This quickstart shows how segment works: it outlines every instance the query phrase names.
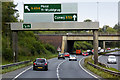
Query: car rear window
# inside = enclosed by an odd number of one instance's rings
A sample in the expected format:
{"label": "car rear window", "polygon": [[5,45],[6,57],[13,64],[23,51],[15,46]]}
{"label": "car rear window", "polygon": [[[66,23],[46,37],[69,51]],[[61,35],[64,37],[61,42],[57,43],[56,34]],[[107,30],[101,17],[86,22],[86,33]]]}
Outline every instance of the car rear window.
{"label": "car rear window", "polygon": [[108,57],[111,59],[115,59],[115,57]]}
{"label": "car rear window", "polygon": [[84,54],[89,54],[85,52]]}
{"label": "car rear window", "polygon": [[70,57],[76,57],[76,55],[70,55]]}
{"label": "car rear window", "polygon": [[65,53],[66,55],[70,53]]}
{"label": "car rear window", "polygon": [[61,55],[65,55],[63,54],[58,54]]}
{"label": "car rear window", "polygon": [[36,62],[43,63],[45,63],[45,59],[37,59]]}

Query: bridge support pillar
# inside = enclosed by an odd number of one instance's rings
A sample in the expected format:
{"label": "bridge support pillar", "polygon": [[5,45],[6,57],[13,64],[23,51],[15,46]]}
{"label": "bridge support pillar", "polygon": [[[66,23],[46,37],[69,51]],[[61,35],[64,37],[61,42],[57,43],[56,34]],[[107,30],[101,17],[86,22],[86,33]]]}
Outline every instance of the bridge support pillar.
{"label": "bridge support pillar", "polygon": [[93,41],[94,53],[94,64],[98,64],[98,30],[93,30]]}
{"label": "bridge support pillar", "polygon": [[18,41],[18,37],[17,33],[19,32],[15,31],[12,31],[12,39],[13,51],[13,62],[18,62],[18,44],[17,46]]}
{"label": "bridge support pillar", "polygon": [[62,38],[62,46],[61,50],[62,48],[61,52],[64,53],[64,51],[67,51],[67,39],[66,38],[68,37],[64,36]]}
{"label": "bridge support pillar", "polygon": [[103,41],[103,48],[105,51],[105,41]]}

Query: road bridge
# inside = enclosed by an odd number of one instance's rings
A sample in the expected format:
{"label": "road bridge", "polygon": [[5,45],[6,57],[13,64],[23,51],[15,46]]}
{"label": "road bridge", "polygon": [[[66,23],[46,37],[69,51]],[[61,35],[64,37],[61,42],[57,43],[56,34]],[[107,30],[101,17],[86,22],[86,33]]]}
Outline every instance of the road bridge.
{"label": "road bridge", "polygon": [[[93,41],[93,34],[69,34],[71,35],[63,34],[51,34],[47,35],[43,34],[36,34],[34,35],[38,35],[40,40],[44,42],[45,42],[49,43],[57,47],[60,46],[61,46],[62,52],[66,51],[71,52],[71,51],[73,48],[74,42],[77,41]],[[99,41],[103,41],[103,48],[105,48],[105,41],[119,41],[120,39],[120,34],[98,34],[98,39]]]}

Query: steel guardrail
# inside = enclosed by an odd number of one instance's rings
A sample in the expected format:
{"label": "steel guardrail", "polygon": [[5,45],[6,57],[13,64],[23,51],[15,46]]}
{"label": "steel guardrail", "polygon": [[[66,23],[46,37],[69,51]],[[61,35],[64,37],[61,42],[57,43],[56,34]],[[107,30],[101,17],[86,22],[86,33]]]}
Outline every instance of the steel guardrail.
{"label": "steel guardrail", "polygon": [[24,61],[15,63],[4,65],[0,66],[2,69],[9,68],[7,67],[17,66],[21,64],[25,64],[31,62],[31,60],[27,60],[29,61]]}
{"label": "steel guardrail", "polygon": [[120,78],[120,72],[117,72],[103,68],[97,65],[93,64],[89,62],[86,63],[93,67],[103,71],[106,72],[107,72],[113,75],[114,76],[119,76]]}

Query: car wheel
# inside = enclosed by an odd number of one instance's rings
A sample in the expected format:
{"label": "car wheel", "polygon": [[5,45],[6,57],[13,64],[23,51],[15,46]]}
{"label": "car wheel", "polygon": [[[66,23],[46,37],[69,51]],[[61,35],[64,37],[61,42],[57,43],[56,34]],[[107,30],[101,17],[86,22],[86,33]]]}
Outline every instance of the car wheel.
{"label": "car wheel", "polygon": [[46,68],[46,72],[48,69],[49,68]]}
{"label": "car wheel", "polygon": [[59,58],[58,57],[58,59],[59,59]]}
{"label": "car wheel", "polygon": [[33,70],[35,70],[35,67],[33,67]]}
{"label": "car wheel", "polygon": [[62,58],[65,59],[65,58],[66,57]]}
{"label": "car wheel", "polygon": [[48,69],[48,67],[45,67],[45,71],[49,70]]}
{"label": "car wheel", "polygon": [[69,61],[71,61],[70,58]]}

